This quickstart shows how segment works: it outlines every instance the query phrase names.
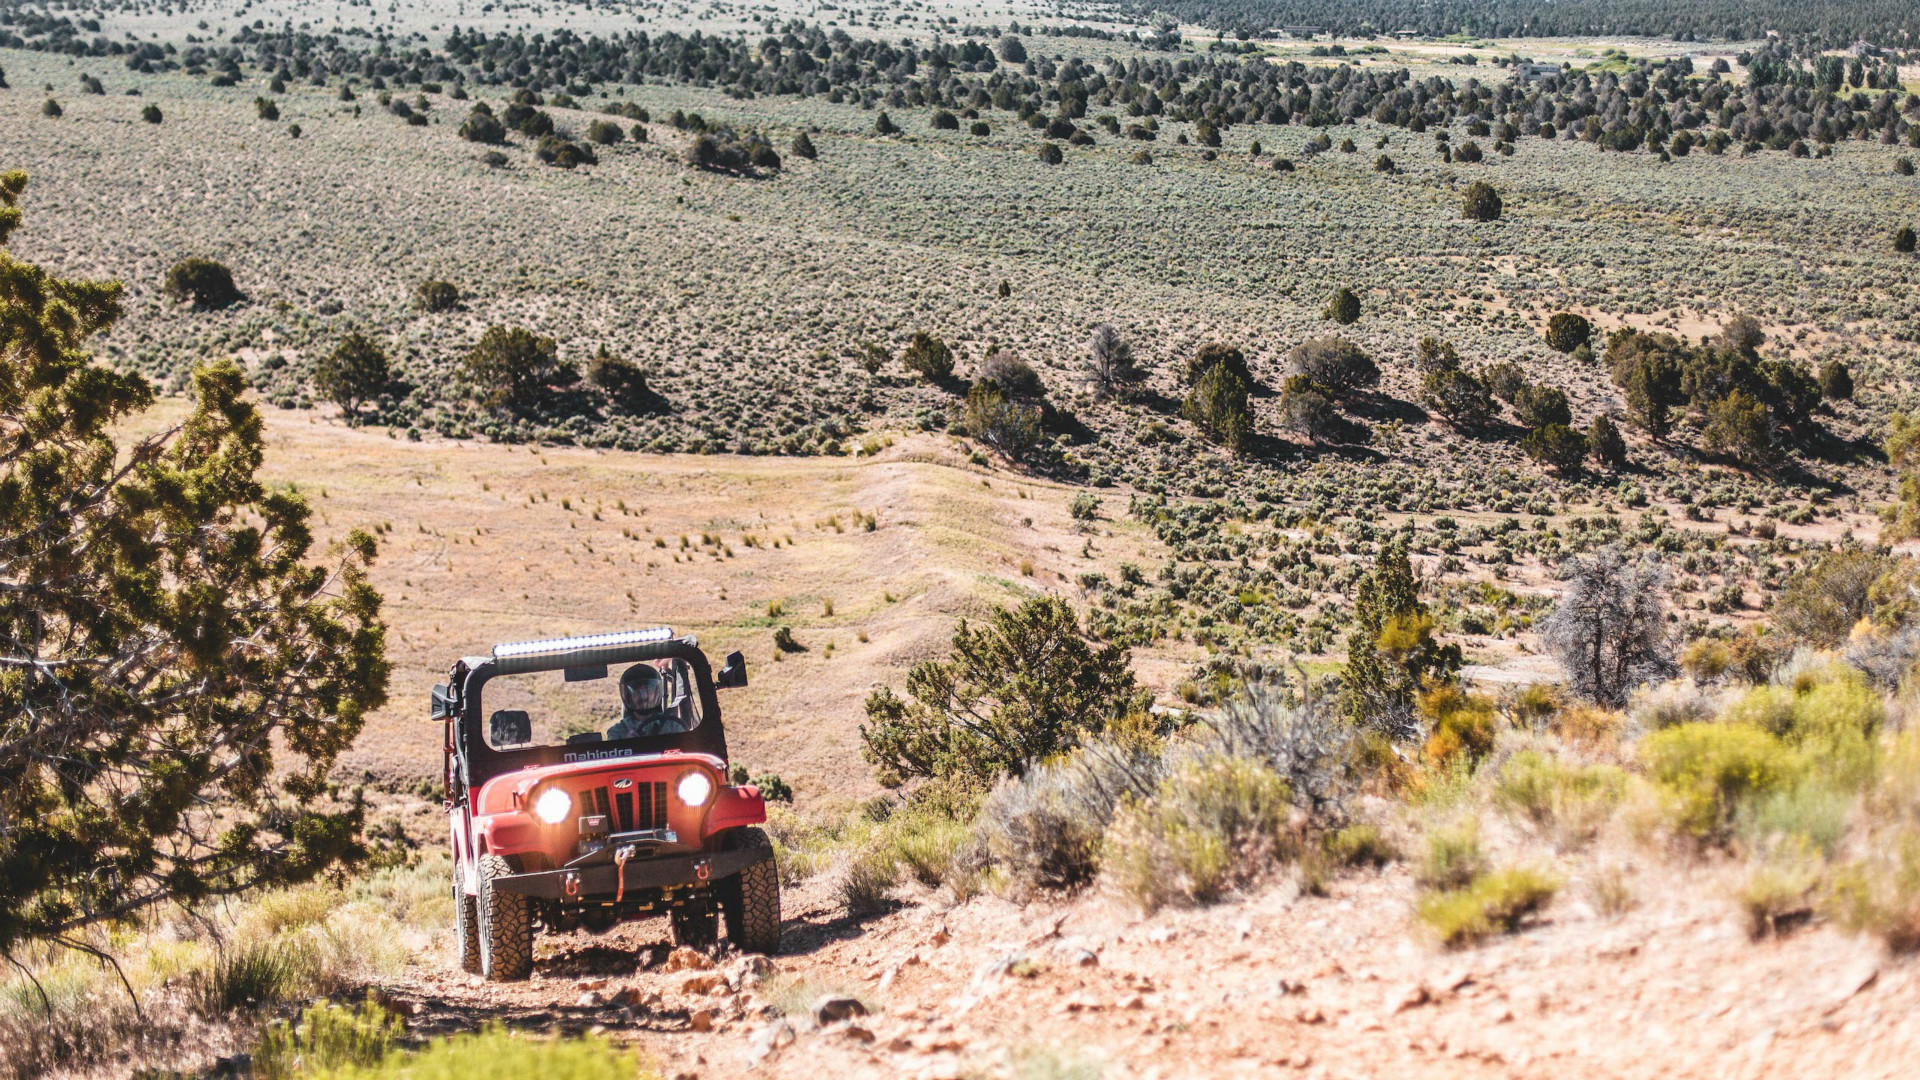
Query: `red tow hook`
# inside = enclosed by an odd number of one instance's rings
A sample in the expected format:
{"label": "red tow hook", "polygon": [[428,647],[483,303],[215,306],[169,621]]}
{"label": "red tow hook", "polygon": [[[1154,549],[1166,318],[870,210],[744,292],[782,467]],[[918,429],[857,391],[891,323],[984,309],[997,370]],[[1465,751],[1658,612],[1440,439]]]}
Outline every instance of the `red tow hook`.
{"label": "red tow hook", "polygon": [[704,859],[697,862],[694,867],[695,875],[696,879],[701,882],[705,882],[709,880],[710,874],[710,868],[708,862]]}
{"label": "red tow hook", "polygon": [[563,877],[563,887],[565,895],[570,898],[579,896],[579,875],[575,872],[570,871]]}
{"label": "red tow hook", "polygon": [[634,854],[634,847],[630,845],[623,845],[615,849],[614,861],[616,868],[616,905],[622,901],[624,893],[624,867]]}

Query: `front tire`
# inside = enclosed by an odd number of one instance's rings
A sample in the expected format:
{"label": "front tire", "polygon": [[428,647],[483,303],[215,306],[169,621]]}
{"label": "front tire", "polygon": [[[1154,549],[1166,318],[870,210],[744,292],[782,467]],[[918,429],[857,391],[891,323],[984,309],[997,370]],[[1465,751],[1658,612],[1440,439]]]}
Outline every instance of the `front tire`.
{"label": "front tire", "polygon": [[480,972],[489,982],[523,980],[530,975],[532,964],[532,933],[530,904],[526,895],[496,889],[493,882],[498,878],[512,875],[515,871],[506,859],[500,856],[489,855],[481,857],[479,892],[477,900]]}
{"label": "front tire", "polygon": [[481,974],[481,961],[480,938],[477,898],[465,892],[463,874],[457,861],[453,871],[453,897],[456,914],[455,929],[459,966],[462,971],[471,974]]}
{"label": "front tire", "polygon": [[731,850],[751,850],[764,852],[764,858],[749,865],[733,877],[721,882],[718,890],[728,938],[741,952],[771,955],[779,952],[781,917],[779,883],[772,842],[761,828],[744,827],[733,830],[727,837],[726,847]]}

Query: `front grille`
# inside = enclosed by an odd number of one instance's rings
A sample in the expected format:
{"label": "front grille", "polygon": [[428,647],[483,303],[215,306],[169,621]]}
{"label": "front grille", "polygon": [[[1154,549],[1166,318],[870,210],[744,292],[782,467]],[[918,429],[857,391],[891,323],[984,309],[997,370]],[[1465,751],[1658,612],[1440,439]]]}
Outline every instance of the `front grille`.
{"label": "front grille", "polygon": [[625,791],[613,792],[605,786],[584,790],[577,794],[580,815],[597,814],[607,816],[613,833],[667,828],[667,784],[663,782],[636,782],[633,787]]}

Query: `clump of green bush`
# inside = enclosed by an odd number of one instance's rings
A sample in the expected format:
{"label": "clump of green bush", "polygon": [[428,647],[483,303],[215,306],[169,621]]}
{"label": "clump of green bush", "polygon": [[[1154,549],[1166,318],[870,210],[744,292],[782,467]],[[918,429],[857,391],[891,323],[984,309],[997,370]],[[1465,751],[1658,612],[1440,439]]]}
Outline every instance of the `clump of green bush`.
{"label": "clump of green bush", "polygon": [[1669,803],[1671,820],[1677,831],[1702,842],[1724,843],[1731,838],[1739,813],[1760,795],[1789,788],[1804,772],[1804,763],[1795,750],[1770,732],[1753,724],[1709,722],[1678,725],[1650,735],[1640,745],[1640,759]]}
{"label": "clump of green bush", "polygon": [[1584,843],[1596,835],[1626,790],[1626,775],[1620,768],[1604,765],[1585,766],[1566,762],[1526,749],[1509,758],[1494,781],[1493,794],[1495,803],[1540,831],[1553,834],[1560,843],[1570,846]]}
{"label": "clump of green bush", "polygon": [[1543,870],[1515,866],[1482,875],[1461,888],[1429,892],[1418,899],[1417,916],[1447,948],[1461,948],[1519,929],[1526,919],[1546,907],[1557,893],[1560,882]]}
{"label": "clump of green bush", "polygon": [[1149,912],[1171,903],[1206,903],[1254,880],[1265,867],[1297,857],[1302,847],[1301,827],[1292,820],[1292,798],[1286,782],[1264,765],[1244,758],[1212,756],[1184,763],[1162,782],[1152,801],[1133,801],[1124,806],[1108,835],[1105,861],[1108,873],[1119,890]]}

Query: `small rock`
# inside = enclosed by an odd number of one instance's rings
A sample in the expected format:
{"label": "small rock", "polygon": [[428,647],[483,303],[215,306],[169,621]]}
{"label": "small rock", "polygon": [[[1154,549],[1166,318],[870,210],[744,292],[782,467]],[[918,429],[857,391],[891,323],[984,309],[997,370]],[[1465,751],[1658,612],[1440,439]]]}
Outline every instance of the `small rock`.
{"label": "small rock", "polygon": [[1303,981],[1282,976],[1277,983],[1277,988],[1282,996],[1289,996],[1302,994],[1306,993],[1306,985]]}
{"label": "small rock", "polygon": [[716,965],[710,956],[691,947],[681,946],[671,952],[664,967],[664,972],[671,973],[686,970],[710,970]]}
{"label": "small rock", "polygon": [[608,1001],[615,1006],[627,1008],[633,1008],[641,1005],[643,996],[638,988],[631,986],[626,986],[615,992]]}
{"label": "small rock", "polygon": [[942,946],[951,940],[951,935],[945,925],[943,924],[935,927],[928,939],[928,944],[933,947]]}
{"label": "small rock", "polygon": [[1144,1008],[1145,1004],[1143,996],[1137,992],[1119,1000],[1117,1008],[1125,1010],[1136,1010]]}
{"label": "small rock", "polygon": [[602,994],[590,990],[581,994],[576,1003],[579,1008],[594,1008],[603,1004]]}
{"label": "small rock", "polygon": [[868,1011],[865,1005],[856,998],[842,995],[828,995],[816,1001],[812,1009],[812,1014],[816,1022],[823,1026],[838,1022],[868,1015]]}
{"label": "small rock", "polygon": [[756,1063],[764,1060],[796,1040],[796,1033],[792,1025],[782,1017],[774,1021],[757,1032],[751,1041],[747,1057],[750,1063]]}
{"label": "small rock", "polygon": [[1090,950],[1084,948],[1066,949],[1062,955],[1062,962],[1068,966],[1081,967],[1096,967],[1099,963],[1098,955]]}
{"label": "small rock", "polygon": [[700,974],[690,975],[681,982],[680,988],[683,993],[700,994],[731,993],[731,988],[725,975],[715,972],[708,972]]}
{"label": "small rock", "polygon": [[741,958],[735,965],[736,970],[741,976],[749,975],[765,978],[773,974],[777,969],[773,962],[767,956],[756,954],[750,954]]}
{"label": "small rock", "polygon": [[608,984],[609,980],[603,977],[579,979],[576,983],[576,989],[584,991],[595,991],[604,989]]}
{"label": "small rock", "polygon": [[1407,987],[1399,994],[1393,1011],[1397,1013],[1431,1003],[1435,1000],[1433,993],[1425,983],[1421,982]]}
{"label": "small rock", "polygon": [[855,1042],[870,1044],[875,1041],[875,1036],[872,1031],[865,1027],[854,1023],[850,1022],[834,1028],[831,1033]]}
{"label": "small rock", "polygon": [[688,1019],[689,1029],[696,1032],[708,1032],[713,1030],[717,1017],[716,1010],[709,1008],[698,1008],[690,1012]]}

